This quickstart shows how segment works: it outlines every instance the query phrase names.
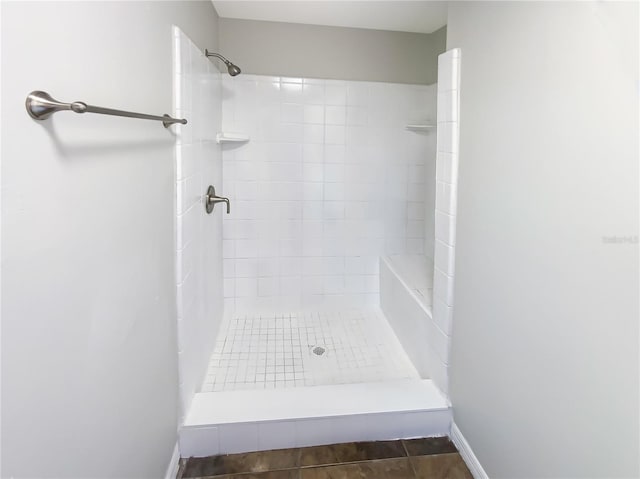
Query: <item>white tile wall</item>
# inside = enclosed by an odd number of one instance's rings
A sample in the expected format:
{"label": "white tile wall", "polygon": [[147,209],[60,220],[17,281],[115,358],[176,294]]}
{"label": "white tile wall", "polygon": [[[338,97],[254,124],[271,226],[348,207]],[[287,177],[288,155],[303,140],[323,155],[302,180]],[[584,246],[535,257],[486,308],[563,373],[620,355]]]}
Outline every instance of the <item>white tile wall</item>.
{"label": "white tile wall", "polygon": [[383,254],[424,254],[426,221],[433,222],[432,214],[425,211],[425,165],[433,154],[435,137],[403,130],[406,124],[433,121],[435,106],[435,85],[429,86],[287,78],[242,75],[223,78],[223,125],[225,130],[248,133],[252,141],[240,146],[225,146],[223,152],[224,174],[223,193],[231,198],[232,214],[224,217],[225,302],[229,309],[274,309],[325,306],[338,307],[374,306],[378,303],[378,257]]}
{"label": "white tile wall", "polygon": [[212,215],[205,214],[202,198],[208,184],[221,186],[222,172],[221,148],[215,143],[215,135],[221,126],[222,91],[220,75],[215,66],[205,58],[201,50],[179,28],[173,27],[174,57],[174,115],[188,119],[188,125],[175,125],[176,137],[176,280],[180,394],[181,413],[184,417],[205,373],[217,330],[222,320],[223,297],[219,288],[210,285],[222,283],[222,220],[220,208]]}
{"label": "white tile wall", "polygon": [[453,49],[440,55],[438,59],[437,126],[438,130],[437,141],[435,219],[435,232],[433,320],[430,336],[432,359],[431,375],[434,381],[444,392],[448,393],[448,376],[449,348],[451,329],[455,259],[455,245],[457,205],[458,153],[460,81],[460,49]]}

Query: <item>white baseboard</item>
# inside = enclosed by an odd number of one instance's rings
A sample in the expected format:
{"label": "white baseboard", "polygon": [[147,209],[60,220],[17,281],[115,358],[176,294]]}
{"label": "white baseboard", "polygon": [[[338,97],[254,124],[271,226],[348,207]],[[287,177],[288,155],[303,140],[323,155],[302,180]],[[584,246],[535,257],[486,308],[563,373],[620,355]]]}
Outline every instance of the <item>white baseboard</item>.
{"label": "white baseboard", "polygon": [[165,479],[175,479],[177,475],[179,467],[180,454],[178,442],[176,444],[173,451],[172,456],[165,475]]}
{"label": "white baseboard", "polygon": [[475,479],[489,479],[489,477],[473,452],[470,446],[455,423],[453,421],[451,429],[451,438],[458,449],[464,461]]}

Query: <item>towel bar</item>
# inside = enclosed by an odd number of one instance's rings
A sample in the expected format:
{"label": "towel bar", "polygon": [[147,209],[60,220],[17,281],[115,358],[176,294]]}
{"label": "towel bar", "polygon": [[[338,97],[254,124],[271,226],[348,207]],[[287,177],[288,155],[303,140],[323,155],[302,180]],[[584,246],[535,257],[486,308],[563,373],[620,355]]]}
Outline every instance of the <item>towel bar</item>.
{"label": "towel bar", "polygon": [[33,119],[40,120],[45,120],[58,111],[70,110],[79,113],[93,113],[125,117],[161,121],[166,129],[174,123],[187,124],[187,119],[176,119],[166,114],[161,116],[150,115],[100,107],[89,105],[83,102],[78,101],[70,103],[66,103],[60,102],[52,98],[47,92],[41,91],[33,91],[27,97],[25,105],[28,113]]}

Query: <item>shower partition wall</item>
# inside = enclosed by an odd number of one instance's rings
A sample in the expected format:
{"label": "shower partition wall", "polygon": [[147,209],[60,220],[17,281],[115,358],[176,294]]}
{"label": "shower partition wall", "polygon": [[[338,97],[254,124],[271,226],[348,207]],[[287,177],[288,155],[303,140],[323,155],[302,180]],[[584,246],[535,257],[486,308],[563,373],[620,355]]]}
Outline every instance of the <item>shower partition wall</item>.
{"label": "shower partition wall", "polygon": [[[250,134],[251,142],[238,146],[223,146],[224,192],[233,199],[232,214],[224,217],[224,275],[226,311],[292,311],[300,309],[332,309],[376,306],[379,302],[378,259],[385,254],[424,254],[426,242],[433,252],[433,236],[425,242],[425,230],[433,231],[433,208],[426,210],[425,194],[433,203],[435,180],[435,132],[406,131],[406,124],[435,123],[436,86],[397,84],[241,75],[235,78],[223,77],[223,124],[225,130]],[[427,181],[427,164],[431,178]]]}
{"label": "shower partition wall", "polygon": [[415,267],[430,258],[412,258],[408,262],[406,257],[388,256],[381,261],[381,307],[397,335],[403,347],[422,377],[431,377],[443,393],[448,394],[448,369],[451,338],[456,234],[460,81],[461,51],[453,48],[438,57],[437,158],[436,164],[435,227],[434,261],[427,267]]}
{"label": "shower partition wall", "polygon": [[181,418],[184,419],[195,393],[200,390],[201,384],[223,314],[223,300],[221,290],[210,285],[222,283],[222,213],[220,207],[211,215],[205,215],[202,197],[208,184],[222,185],[222,165],[220,148],[215,141],[215,135],[221,124],[221,86],[220,73],[191,40],[178,27],[173,27],[174,97],[174,114],[188,119],[189,124],[176,126],[176,255],[177,321]]}
{"label": "shower partition wall", "polygon": [[441,390],[447,394],[449,390],[449,358],[451,341],[455,260],[458,176],[459,136],[460,120],[459,116],[461,73],[461,50],[456,48],[439,55],[438,60],[438,109],[437,122],[438,128],[437,149],[435,215],[434,283],[433,296],[433,332],[430,336],[430,349],[435,352],[433,360],[432,376]]}

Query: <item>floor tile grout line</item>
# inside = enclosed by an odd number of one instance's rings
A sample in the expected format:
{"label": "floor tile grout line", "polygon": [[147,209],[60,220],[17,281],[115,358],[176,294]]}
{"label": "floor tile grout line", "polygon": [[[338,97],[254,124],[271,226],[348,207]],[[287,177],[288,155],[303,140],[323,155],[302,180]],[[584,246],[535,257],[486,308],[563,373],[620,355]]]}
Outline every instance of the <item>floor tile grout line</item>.
{"label": "floor tile grout line", "polygon": [[415,478],[417,478],[418,474],[416,469],[414,465],[414,461],[410,458],[413,457],[409,455],[409,452],[406,444],[406,440],[401,440],[401,442],[407,456],[411,471],[412,471]]}
{"label": "floor tile grout line", "polygon": [[[376,331],[378,313],[358,310],[355,314],[351,311],[335,311],[330,314],[316,311],[305,314],[293,314],[245,315],[234,319],[229,326],[227,336],[217,340],[217,349],[214,353],[207,376],[207,388],[212,391],[260,388],[288,387],[365,382],[384,379],[413,377],[416,373],[401,366],[407,361],[395,361],[385,365],[380,363],[398,348],[388,343],[388,351],[378,338],[383,331],[372,332],[372,338],[362,334],[366,325],[371,325]],[[307,343],[320,344],[325,343],[330,353],[326,364],[317,363],[309,364],[311,370],[305,366],[309,352],[303,350],[302,335],[307,336]],[[269,356],[269,350],[279,346],[276,355],[284,356],[284,371],[274,371],[278,376],[269,381],[261,376],[268,374],[265,370],[269,362],[255,356]],[[259,341],[252,335],[266,332],[263,341]],[[251,346],[257,340],[261,345],[258,349]],[[344,342],[344,334],[352,339]]]}
{"label": "floor tile grout line", "polygon": [[211,479],[230,478],[257,477],[265,476],[268,474],[276,472],[284,472],[288,471],[297,472],[298,479],[304,470],[308,470],[330,468],[344,466],[368,464],[369,463],[381,463],[401,460],[408,461],[410,468],[414,478],[419,477],[411,458],[440,456],[459,455],[459,452],[447,452],[449,453],[419,455],[415,456],[402,456],[355,461],[313,465],[305,466],[297,466],[288,468],[272,469],[261,471],[248,471],[233,473],[227,473],[211,475],[187,476],[181,476],[179,472],[175,479]]}
{"label": "floor tile grout line", "polygon": [[403,459],[409,459],[409,457],[403,456],[395,456],[393,457],[384,458],[368,459],[331,463],[311,465],[299,466],[299,469],[310,469],[328,467],[340,466],[345,465],[360,464],[372,462],[380,462],[396,460]]}
{"label": "floor tile grout line", "polygon": [[400,441],[404,451],[405,451],[406,457],[410,457],[407,446],[406,445],[406,440],[402,439]]}
{"label": "floor tile grout line", "polygon": [[[333,467],[346,465],[370,463],[371,462],[379,462],[392,461],[402,459],[410,459],[410,457],[404,456],[396,456],[392,457],[365,459],[360,460],[336,462],[308,465],[301,465],[272,469],[266,469],[262,471],[247,471],[231,473],[224,473],[205,476],[194,476],[197,477],[206,477],[217,478],[230,475],[237,476],[252,474],[262,474],[270,472],[278,472],[307,469],[315,469],[327,467]],[[189,477],[184,477],[181,479],[192,479]],[[301,454],[301,449],[298,454]]]}
{"label": "floor tile grout line", "polygon": [[[276,451],[293,453],[295,457],[294,465],[290,467],[286,467],[275,469],[268,469],[262,472],[280,471],[298,469],[306,469],[372,462],[377,462],[391,460],[436,456],[459,455],[459,451],[457,449],[445,451],[436,451],[412,455],[409,452],[407,443],[413,440],[407,439],[399,439],[401,440],[381,441],[363,441],[359,443],[363,444],[374,445],[381,442],[400,443],[401,449],[401,454],[389,457],[373,457],[368,459],[364,459],[316,464],[301,465],[302,455],[305,449],[310,447],[303,447],[265,451],[254,451],[260,453],[264,452],[268,453]],[[311,446],[310,448],[327,447],[351,444],[353,443],[338,443],[333,445],[321,446]],[[212,459],[220,457],[236,456],[238,454],[228,454],[226,455],[211,456],[204,459]],[[451,440],[445,436],[443,437],[427,437],[421,439],[426,441],[445,438]],[[235,474],[250,474],[259,472],[243,471]],[[186,466],[187,458],[180,461]],[[219,474],[210,477],[218,477],[226,474]]]}
{"label": "floor tile grout line", "polygon": [[403,456],[395,456],[386,458],[366,459],[354,461],[327,463],[312,465],[302,465],[285,468],[272,469],[268,469],[261,471],[247,471],[231,473],[226,472],[226,473],[202,476],[185,476],[178,478],[181,479],[220,478],[225,476],[240,477],[250,475],[254,475],[265,474],[273,472],[298,471],[324,468],[371,463],[375,462],[377,463],[389,461],[394,461],[402,459],[409,460],[409,457]]}

